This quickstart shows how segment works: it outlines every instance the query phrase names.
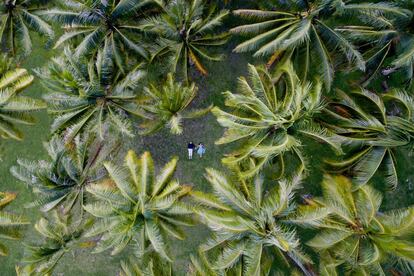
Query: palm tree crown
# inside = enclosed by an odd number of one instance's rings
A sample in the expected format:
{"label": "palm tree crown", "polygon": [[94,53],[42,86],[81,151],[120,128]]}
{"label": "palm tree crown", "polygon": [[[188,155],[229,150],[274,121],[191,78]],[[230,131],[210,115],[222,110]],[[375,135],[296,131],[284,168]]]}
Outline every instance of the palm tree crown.
{"label": "palm tree crown", "polygon": [[87,65],[81,60],[76,60],[71,52],[67,48],[63,56],[53,59],[47,69],[37,71],[46,89],[50,92],[44,97],[49,106],[49,112],[56,115],[52,127],[52,132],[65,132],[66,140],[71,141],[77,134],[89,131],[94,131],[98,133],[100,138],[104,137],[107,127],[112,126],[118,131],[129,136],[133,136],[133,130],[129,119],[129,115],[139,115],[136,90],[145,74],[142,70],[133,70],[125,76],[115,69],[113,62],[110,56],[108,47],[104,47],[98,54],[95,63],[92,59]]}
{"label": "palm tree crown", "polygon": [[30,29],[42,35],[45,35],[52,39],[53,35],[53,31],[51,27],[36,14],[36,11],[40,9],[42,1],[36,0],[4,0],[0,2],[0,44],[4,43],[9,51],[14,55],[16,54],[19,47],[21,47],[22,52],[26,55],[30,53],[32,48],[32,43],[30,35]]}
{"label": "palm tree crown", "polygon": [[[52,9],[42,13],[48,18],[59,23],[64,24],[65,33],[59,38],[55,45],[55,48],[74,40],[76,47],[74,54],[78,58],[84,55],[92,54],[96,54],[100,48],[107,47],[110,54],[118,68],[124,71],[124,63],[123,54],[128,51],[144,58],[148,58],[148,54],[139,40],[131,38],[136,36],[139,29],[135,23],[139,21],[132,16],[152,1],[134,0],[85,1],[66,0],[61,2],[64,9]],[[143,10],[141,14],[146,14]]]}
{"label": "palm tree crown", "polygon": [[23,260],[24,266],[22,267],[16,266],[16,273],[20,276],[43,275],[50,275],[61,260],[67,253],[73,250],[90,247],[95,245],[95,242],[85,239],[84,234],[91,226],[91,221],[87,221],[79,225],[77,218],[74,221],[70,215],[63,215],[54,210],[49,218],[43,217],[34,225],[36,230],[40,235],[44,239],[40,242],[25,245],[25,254]]}
{"label": "palm tree crown", "polygon": [[46,107],[42,101],[33,99],[19,95],[23,90],[25,88],[31,84],[33,80],[33,76],[28,73],[26,69],[20,68],[12,68],[11,63],[12,65],[13,60],[7,58],[4,54],[0,58],[0,138],[10,138],[20,140],[24,137],[21,131],[16,128],[15,123],[28,125],[33,124],[36,120],[28,113],[42,109]]}
{"label": "palm tree crown", "polygon": [[[292,262],[306,272],[303,262],[310,262],[309,258],[301,252],[299,238],[289,222],[291,216],[295,216],[295,204],[293,200],[295,190],[300,187],[300,177],[295,177],[289,181],[285,180],[279,181],[277,185],[267,190],[262,177],[256,177],[254,181],[234,181],[214,169],[207,169],[206,177],[214,190],[214,194],[207,194],[199,192],[191,192],[192,198],[201,205],[195,209],[201,217],[203,223],[210,227],[214,235],[200,248],[202,252],[219,250],[218,256],[213,261],[212,267],[216,270],[229,270],[233,269],[245,271],[247,275],[266,275],[266,271],[270,271],[273,262],[277,262],[277,267],[289,266],[289,262]],[[193,257],[193,263],[200,268],[202,263]]]}
{"label": "palm tree crown", "polygon": [[381,264],[391,257],[410,262],[414,259],[413,244],[409,237],[412,233],[414,228],[414,207],[409,207],[405,209],[388,211],[384,213],[380,212],[382,197],[380,193],[368,185],[363,186],[357,190],[353,190],[352,183],[345,176],[325,176],[322,186],[323,192],[323,199],[316,199],[314,205],[327,207],[331,215],[323,222],[318,225],[323,230],[307,243],[321,253],[322,269],[324,275],[336,275],[336,267],[343,264],[347,270],[359,275],[386,275],[382,269]]}
{"label": "palm tree crown", "polygon": [[102,167],[102,163],[114,149],[114,144],[109,141],[104,142],[95,140],[93,136],[81,137],[77,136],[71,144],[65,144],[60,137],[55,136],[51,140],[45,147],[50,157],[50,161],[41,160],[36,163],[23,160],[18,160],[19,167],[16,166],[11,168],[12,174],[17,178],[32,187],[38,195],[36,200],[28,205],[28,207],[41,206],[41,211],[46,212],[56,208],[58,206],[62,208],[61,212],[65,214],[71,213],[73,217],[81,220],[83,217],[83,207],[85,199],[85,189],[87,185],[104,177],[105,173]]}
{"label": "palm tree crown", "polygon": [[279,169],[279,175],[283,175],[285,160],[288,156],[299,160],[298,173],[304,170],[306,161],[300,148],[302,139],[306,136],[326,142],[339,152],[341,152],[340,145],[338,138],[319,125],[317,121],[313,119],[313,115],[321,110],[323,106],[321,99],[322,88],[320,83],[316,82],[313,86],[308,83],[301,83],[290,62],[277,67],[273,74],[262,67],[255,67],[249,64],[249,73],[250,83],[242,76],[239,81],[239,94],[234,94],[230,92],[225,92],[226,100],[225,105],[233,109],[229,112],[224,111],[216,107],[212,110],[221,125],[227,129],[223,137],[215,143],[223,144],[240,141],[240,146],[222,161],[230,165],[243,164],[242,177],[251,177],[271,161],[278,163]]}
{"label": "palm tree crown", "polygon": [[[319,1],[298,0],[300,1],[284,1],[272,2],[268,10],[235,10],[235,14],[247,18],[258,19],[258,23],[242,25],[232,29],[231,32],[246,35],[253,35],[253,37],[238,45],[234,51],[239,52],[254,51],[256,56],[271,56],[269,65],[282,56],[293,59],[297,70],[301,73],[301,79],[307,79],[312,71],[323,77],[326,88],[330,89],[334,75],[334,63],[332,57],[335,53],[339,53],[349,61],[361,70],[365,70],[365,63],[361,53],[343,33],[343,29],[357,31],[361,29],[366,30],[365,26],[375,20],[379,14],[397,10],[390,5],[384,4],[363,4],[345,3],[337,0]],[[349,26],[332,25],[341,20],[329,20],[333,18],[346,18]],[[359,26],[360,22],[364,26]]]}
{"label": "palm tree crown", "polygon": [[168,126],[173,134],[181,134],[183,130],[182,125],[183,119],[192,119],[204,115],[211,110],[211,106],[203,109],[187,110],[189,105],[190,105],[197,94],[197,88],[194,83],[187,87],[175,81],[171,72],[167,77],[167,81],[163,86],[159,88],[153,84],[148,87],[146,87],[144,91],[148,99],[143,102],[141,107],[146,113],[144,122],[141,126],[145,135],[156,131],[164,126]]}
{"label": "palm tree crown", "polygon": [[101,240],[96,249],[97,253],[113,247],[112,254],[116,254],[123,250],[129,243],[133,243],[137,248],[139,254],[143,254],[150,246],[165,259],[171,261],[166,248],[165,239],[168,234],[179,239],[184,238],[180,225],[192,225],[191,211],[184,205],[182,198],[189,192],[190,187],[180,185],[177,180],[172,179],[178,159],[172,159],[161,171],[157,177],[154,176],[154,167],[150,152],[145,152],[139,159],[133,151],[129,151],[125,158],[124,166],[115,166],[109,162],[104,164],[109,176],[109,180],[92,186],[88,186],[87,190],[99,200],[85,206],[85,209],[95,217],[101,218],[86,235],[91,236],[103,234]]}
{"label": "palm tree crown", "polygon": [[213,55],[207,52],[207,48],[223,45],[227,40],[228,36],[226,33],[216,34],[215,31],[222,23],[223,18],[229,13],[226,10],[216,14],[212,8],[209,13],[205,14],[206,8],[201,0],[193,0],[189,1],[183,0],[170,1],[167,5],[163,6],[164,13],[160,16],[148,19],[143,24],[144,29],[159,36],[158,45],[155,50],[155,56],[167,56],[172,67],[173,72],[180,70],[185,80],[188,80],[189,65],[194,64],[198,71],[202,74],[208,74],[203,62],[204,60],[211,61],[219,61],[222,56]]}
{"label": "palm tree crown", "polygon": [[331,103],[328,109],[325,109],[326,114],[325,119],[328,123],[328,127],[344,138],[351,145],[350,154],[340,161],[328,160],[328,164],[336,171],[342,171],[351,168],[355,175],[354,181],[358,185],[365,185],[383,164],[385,178],[388,188],[394,189],[398,183],[396,164],[395,150],[399,148],[412,148],[414,135],[414,100],[404,92],[395,90],[381,96],[379,96],[365,89],[354,89],[349,95],[338,90],[339,100]]}

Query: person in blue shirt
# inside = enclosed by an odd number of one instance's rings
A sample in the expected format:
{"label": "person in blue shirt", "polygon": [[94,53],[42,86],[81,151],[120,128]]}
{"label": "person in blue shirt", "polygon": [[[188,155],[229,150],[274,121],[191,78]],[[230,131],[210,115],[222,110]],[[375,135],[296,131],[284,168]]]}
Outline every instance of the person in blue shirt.
{"label": "person in blue shirt", "polygon": [[205,153],[206,150],[204,145],[201,143],[199,143],[197,147],[197,154],[198,154],[201,159]]}

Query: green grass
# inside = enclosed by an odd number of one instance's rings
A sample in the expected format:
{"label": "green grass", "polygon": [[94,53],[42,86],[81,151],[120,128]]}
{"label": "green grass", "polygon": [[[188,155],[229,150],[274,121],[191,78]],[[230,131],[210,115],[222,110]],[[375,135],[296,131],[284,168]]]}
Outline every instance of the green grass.
{"label": "green grass", "polygon": [[[220,162],[223,153],[228,152],[229,147],[217,146],[213,143],[221,136],[223,131],[211,114],[205,117],[191,121],[186,121],[184,133],[179,136],[174,136],[164,130],[157,134],[145,137],[138,136],[125,142],[126,148],[133,149],[139,154],[146,150],[151,152],[158,168],[174,156],[178,156],[180,160],[176,175],[183,184],[191,184],[196,189],[206,191],[210,189],[203,175],[206,167],[223,169]],[[48,139],[50,131],[49,127],[51,119],[45,111],[37,113],[38,123],[34,126],[24,128],[25,138],[23,142],[7,141],[2,144],[4,150],[3,159],[0,165],[0,190],[18,192],[18,198],[7,210],[24,214],[33,224],[41,214],[34,209],[26,209],[22,206],[33,199],[31,191],[23,184],[14,179],[9,172],[9,168],[16,163],[16,159],[21,158],[36,160],[46,158],[46,154],[42,144]],[[227,58],[222,62],[209,65],[209,75],[203,78],[199,77],[195,78],[199,88],[199,93],[193,106],[206,106],[213,103],[222,107],[223,103],[221,92],[228,90],[235,91],[238,77],[246,73],[247,57],[231,53],[231,46],[227,47]],[[66,255],[56,270],[56,275],[115,275],[121,259],[131,254],[129,249],[117,256],[111,257],[108,252],[93,254],[88,250],[84,249]],[[179,275],[184,275],[189,261],[189,256],[208,235],[208,230],[202,226],[188,228],[188,238],[183,241],[173,241],[171,251],[176,261],[174,268]],[[413,160],[406,152],[402,151],[399,157],[400,185],[395,192],[385,194],[385,208],[407,206],[414,202],[412,192],[408,190],[405,179],[410,178],[414,182],[414,178],[411,166]],[[322,178],[323,159],[328,153],[325,147],[317,143],[309,143],[305,150],[312,165],[310,169],[308,178],[304,180],[304,187],[300,194],[310,193],[316,195],[320,193],[319,184]],[[11,252],[8,257],[0,258],[0,275],[14,275],[14,265],[19,262],[23,254],[22,241],[8,243]],[[38,46],[22,65],[26,68],[31,69],[45,65],[49,58],[56,53]],[[206,156],[200,160],[196,155],[193,160],[187,160],[186,144],[191,140],[195,143],[202,142],[206,145]],[[24,94],[40,97],[44,93],[37,78],[34,83]],[[32,227],[28,227],[23,242],[34,242],[38,237]],[[382,187],[380,178],[377,183],[378,188]],[[33,45],[43,45],[39,41]]]}

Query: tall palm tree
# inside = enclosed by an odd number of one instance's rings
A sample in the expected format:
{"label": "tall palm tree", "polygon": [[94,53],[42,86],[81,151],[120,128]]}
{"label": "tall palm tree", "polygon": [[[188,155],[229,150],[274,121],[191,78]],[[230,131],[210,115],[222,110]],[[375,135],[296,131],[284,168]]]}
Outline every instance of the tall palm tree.
{"label": "tall palm tree", "polygon": [[124,56],[126,52],[130,52],[145,59],[148,59],[148,54],[143,46],[142,39],[139,35],[139,26],[135,23],[141,21],[138,19],[150,11],[146,9],[148,5],[152,1],[135,0],[84,1],[71,0],[60,1],[62,8],[56,8],[43,12],[44,16],[55,22],[62,24],[65,31],[55,44],[55,48],[72,43],[76,46],[74,54],[77,58],[86,55],[92,55],[97,54],[98,50],[106,46],[109,52],[119,69],[125,70],[125,63]]}
{"label": "tall palm tree", "polygon": [[[295,62],[295,67],[301,74],[301,79],[308,79],[313,72],[322,77],[326,88],[330,89],[334,75],[334,66],[333,55],[337,53],[361,70],[365,70],[365,63],[362,55],[347,36],[343,34],[342,29],[352,29],[353,31],[364,30],[366,25],[361,20],[361,14],[373,21],[376,17],[373,13],[380,14],[394,8],[387,4],[357,4],[334,0],[323,1],[319,0],[300,0],[296,1],[272,1],[267,10],[256,10],[242,9],[234,11],[235,14],[244,18],[255,19],[257,23],[245,24],[231,29],[232,33],[251,36],[253,37],[240,44],[233,50],[237,52],[254,51],[254,56],[270,56],[269,65],[273,64],[276,60],[282,57],[292,58]],[[349,25],[340,26],[341,19],[346,18],[344,22]]]}
{"label": "tall palm tree", "polygon": [[[4,192],[0,192],[0,235],[1,239],[5,239],[16,240],[21,238],[21,234],[20,231],[23,225],[29,224],[29,221],[24,218],[20,215],[9,212],[4,211],[4,208],[13,201],[16,197],[16,193]],[[8,255],[8,249],[4,244],[0,242],[0,257]]]}
{"label": "tall palm tree", "polygon": [[78,249],[91,247],[95,245],[95,242],[85,239],[84,234],[91,226],[91,221],[87,221],[80,225],[70,216],[60,214],[55,211],[51,213],[50,218],[43,217],[35,224],[35,228],[42,237],[42,241],[40,242],[29,244],[25,244],[25,253],[22,261],[24,266],[16,268],[17,275],[23,276],[36,275],[50,275],[61,260],[68,252]]}
{"label": "tall palm tree", "polygon": [[361,88],[354,90],[347,94],[342,91],[338,91],[339,99],[331,103],[328,108],[324,111],[327,116],[324,117],[327,122],[327,127],[331,129],[344,138],[349,144],[349,154],[340,160],[326,160],[332,169],[339,172],[349,169],[353,171],[355,184],[360,185],[366,184],[381,167],[383,171],[388,188],[393,189],[398,185],[398,179],[396,165],[396,149],[401,148],[412,149],[413,145],[414,131],[414,100],[403,91],[395,90],[381,96],[379,96],[367,90]]}
{"label": "tall palm tree", "polygon": [[386,275],[381,265],[387,261],[413,262],[414,258],[414,244],[410,238],[414,228],[414,210],[413,206],[403,209],[380,212],[383,195],[368,185],[363,186],[355,191],[349,179],[343,176],[332,176],[326,175],[322,184],[323,198],[315,200],[314,206],[323,206],[329,209],[331,214],[328,219],[319,224],[322,231],[307,243],[321,254],[321,275],[337,275],[336,267],[341,266],[352,275]]}
{"label": "tall palm tree", "polygon": [[185,86],[182,84],[175,81],[172,74],[168,74],[166,83],[159,88],[153,84],[145,88],[144,92],[147,99],[141,103],[141,107],[146,113],[143,124],[141,126],[143,129],[142,134],[148,134],[154,132],[165,126],[169,127],[172,134],[181,134],[183,130],[182,124],[184,119],[193,119],[204,115],[210,111],[212,106],[202,109],[187,110],[197,94],[197,86],[193,83],[189,86]]}
{"label": "tall palm tree", "polygon": [[218,121],[226,130],[223,137],[215,143],[220,144],[225,144],[239,141],[238,148],[227,157],[223,159],[224,164],[232,165],[242,164],[241,177],[249,177],[253,176],[271,161],[277,165],[281,177],[284,173],[284,169],[287,158],[293,164],[293,159],[299,162],[295,169],[298,174],[306,168],[306,160],[301,149],[304,137],[308,137],[326,142],[339,153],[341,152],[339,139],[326,129],[322,127],[313,117],[320,112],[323,106],[321,98],[322,84],[316,81],[314,85],[307,83],[301,83],[290,62],[278,66],[273,74],[264,68],[249,65],[249,82],[242,76],[239,81],[239,94],[234,94],[230,92],[225,92],[226,99],[225,104],[232,109],[228,112],[224,111],[217,107],[213,108],[212,112],[217,117]]}
{"label": "tall palm tree", "polygon": [[33,76],[28,73],[26,69],[20,68],[14,68],[12,65],[13,60],[9,59],[4,55],[0,55],[0,138],[10,138],[20,140],[23,138],[22,132],[16,128],[15,124],[21,124],[30,125],[35,123],[35,119],[29,113],[42,109],[46,107],[42,101],[19,95],[25,88],[31,84],[33,80]]}
{"label": "tall palm tree", "polygon": [[[311,275],[304,263],[312,262],[301,250],[300,240],[291,224],[290,219],[295,213],[294,193],[300,186],[300,177],[295,177],[290,181],[284,180],[280,181],[268,191],[262,177],[256,177],[254,181],[232,180],[216,170],[208,168],[206,178],[212,186],[214,194],[198,192],[191,192],[192,199],[200,205],[194,208],[203,221],[213,232],[213,236],[200,248],[202,252],[218,251],[216,258],[210,258],[213,270],[242,271],[247,275],[265,275],[272,269],[288,268],[292,263],[302,270],[306,275]],[[193,265],[201,264],[193,258]],[[202,269],[202,264],[197,266]],[[316,222],[320,218],[314,218]]]}
{"label": "tall palm tree", "polygon": [[67,141],[71,141],[77,134],[93,131],[99,134],[99,138],[103,139],[109,126],[113,127],[116,131],[129,136],[134,136],[130,120],[130,115],[140,115],[136,91],[145,75],[143,71],[138,69],[130,71],[127,75],[123,75],[120,71],[116,69],[110,55],[110,48],[106,45],[103,49],[99,50],[96,61],[91,60],[87,64],[84,59],[77,60],[71,51],[66,48],[63,56],[53,59],[46,69],[39,70],[38,74],[49,93],[43,97],[49,106],[48,111],[56,116],[51,128],[54,133],[64,132]]}
{"label": "tall palm tree", "polygon": [[208,11],[202,0],[178,0],[176,1],[167,1],[167,4],[162,6],[164,12],[159,16],[148,19],[143,22],[143,29],[148,32],[156,34],[158,38],[154,53],[154,57],[166,57],[170,65],[173,72],[182,72],[181,76],[188,81],[189,70],[192,63],[201,74],[206,75],[207,71],[203,61],[218,61],[222,59],[222,55],[215,55],[208,52],[208,49],[223,45],[227,42],[228,33],[223,33],[217,34],[217,28],[222,25],[222,20],[228,15],[228,11],[223,10],[217,14],[213,8]]}
{"label": "tall palm tree", "polygon": [[53,30],[46,22],[39,17],[38,13],[42,8],[44,1],[34,0],[2,0],[0,3],[0,47],[6,46],[8,51],[10,51],[14,56],[20,49],[25,56],[30,53],[32,49],[32,43],[30,33],[31,30],[39,34],[47,36],[51,39],[54,35]]}
{"label": "tall palm tree", "polygon": [[180,239],[184,239],[184,234],[179,226],[188,226],[193,224],[192,213],[182,200],[185,195],[192,189],[188,186],[180,185],[177,180],[172,179],[177,163],[177,158],[172,159],[160,172],[156,178],[154,174],[154,167],[152,158],[149,152],[143,153],[139,159],[133,151],[129,151],[125,158],[124,166],[116,166],[108,162],[104,163],[110,179],[103,184],[88,186],[86,190],[99,199],[95,202],[85,205],[85,209],[92,215],[101,219],[88,231],[87,236],[93,236],[103,234],[95,251],[100,252],[113,247],[111,254],[116,254],[123,250],[130,243],[136,246],[136,251],[141,255],[151,247],[166,260],[172,261],[167,252],[165,239],[170,236]]}
{"label": "tall palm tree", "polygon": [[83,206],[85,202],[86,195],[85,188],[91,183],[99,180],[105,177],[105,172],[102,167],[102,163],[115,148],[116,144],[107,139],[106,142],[95,140],[93,136],[77,137],[69,144],[65,144],[60,137],[54,136],[45,146],[49,156],[49,161],[41,160],[37,162],[32,162],[25,160],[17,160],[19,166],[15,166],[11,168],[12,174],[17,178],[33,188],[33,190],[37,195],[37,199],[26,206],[33,207],[41,206],[40,210],[44,212],[59,208],[63,214],[71,213],[74,219],[82,220],[83,216]]}

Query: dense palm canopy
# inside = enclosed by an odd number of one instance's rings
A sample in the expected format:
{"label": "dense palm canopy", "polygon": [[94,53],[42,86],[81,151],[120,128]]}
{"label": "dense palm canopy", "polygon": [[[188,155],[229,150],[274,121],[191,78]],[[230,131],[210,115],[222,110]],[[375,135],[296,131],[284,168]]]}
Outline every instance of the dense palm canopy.
{"label": "dense palm canopy", "polygon": [[152,158],[149,152],[143,153],[139,159],[133,151],[129,151],[125,158],[124,166],[117,166],[108,162],[104,164],[109,176],[108,180],[87,187],[87,191],[94,195],[98,200],[85,206],[86,211],[96,217],[101,218],[86,235],[90,236],[103,235],[95,250],[99,252],[112,248],[112,255],[120,252],[130,243],[134,244],[138,253],[142,255],[150,246],[165,259],[171,261],[165,240],[169,236],[181,239],[185,237],[180,227],[193,225],[192,212],[181,199],[192,189],[188,186],[180,185],[178,181],[173,178],[177,163],[176,157],[167,163],[157,176],[154,175],[154,166]]}
{"label": "dense palm canopy", "polygon": [[[191,192],[192,198],[201,205],[195,209],[201,217],[202,221],[212,230],[214,235],[201,247],[201,251],[220,251],[212,261],[212,269],[219,270],[243,271],[248,275],[268,275],[269,271],[286,268],[291,263],[297,266],[307,275],[307,270],[304,264],[311,261],[300,249],[300,240],[295,231],[291,226],[290,218],[295,216],[295,221],[305,220],[305,216],[297,216],[295,212],[294,193],[300,186],[300,177],[294,177],[291,181],[283,180],[268,189],[261,177],[256,177],[254,181],[246,181],[234,180],[213,169],[207,169],[206,178],[212,186],[214,194],[210,194],[198,192]],[[193,265],[202,263],[193,258]],[[313,219],[308,217],[307,222]]]}
{"label": "dense palm canopy", "polygon": [[20,140],[23,138],[23,134],[14,124],[20,124],[29,125],[34,124],[35,120],[29,113],[45,108],[45,104],[41,101],[19,95],[23,90],[33,82],[33,76],[28,73],[26,69],[20,68],[13,68],[12,65],[13,60],[7,58],[4,54],[0,58],[0,138],[10,138]]}
{"label": "dense palm canopy", "polygon": [[53,37],[53,30],[44,20],[39,17],[38,13],[45,1],[37,0],[2,0],[0,3],[0,47],[6,47],[6,49],[14,55],[21,51],[25,55],[29,54],[32,49],[32,43],[30,31],[33,31],[51,38]]}
{"label": "dense palm canopy", "polygon": [[51,275],[52,272],[61,259],[69,252],[73,250],[90,247],[95,245],[95,243],[84,238],[84,233],[91,225],[90,221],[83,223],[83,225],[79,225],[76,219],[74,221],[71,216],[62,215],[55,211],[51,214],[50,218],[43,217],[35,224],[35,228],[42,237],[42,241],[25,245],[25,255],[22,261],[24,266],[16,268],[17,275],[23,276],[36,275]]}
{"label": "dense palm canopy", "polygon": [[139,25],[136,24],[139,20],[146,12],[146,8],[151,1],[137,0],[120,0],[98,1],[89,0],[85,1],[71,0],[60,1],[62,5],[61,9],[56,8],[43,12],[44,16],[63,25],[65,32],[56,42],[55,47],[72,42],[76,46],[74,54],[77,58],[86,55],[96,55],[99,49],[106,47],[118,68],[124,71],[125,61],[124,57],[126,52],[131,52],[135,56],[139,56],[145,59],[149,57],[139,36]]}
{"label": "dense palm canopy", "polygon": [[343,159],[338,161],[332,160],[326,161],[334,170],[341,171],[351,168],[355,176],[354,180],[357,185],[363,185],[367,183],[381,167],[382,168],[388,188],[394,189],[398,183],[396,164],[396,149],[401,148],[412,149],[413,145],[414,131],[414,100],[405,92],[398,90],[391,91],[386,94],[379,96],[367,90],[362,89],[356,89],[347,94],[338,90],[339,99],[331,103],[329,108],[325,110],[327,115],[324,119],[328,121],[328,127],[340,135],[349,143],[351,148]]}
{"label": "dense palm canopy", "polygon": [[[330,0],[326,1],[318,0],[311,1],[301,0],[297,1],[273,1],[267,5],[270,10],[253,10],[243,9],[237,10],[233,13],[244,18],[257,19],[257,23],[246,24],[236,27],[230,30],[234,33],[254,36],[239,45],[233,50],[239,52],[254,51],[255,56],[270,56],[269,65],[282,56],[292,59],[302,79],[307,79],[310,74],[321,76],[327,89],[331,87],[334,76],[335,63],[333,57],[336,53],[342,55],[347,61],[361,70],[365,70],[365,62],[359,50],[345,34],[349,30],[355,32],[361,29],[366,31],[366,27],[371,27],[371,33],[382,29],[369,25],[380,15],[384,13],[397,12],[398,8],[384,3],[375,4],[369,3],[347,3],[350,1]],[[348,25],[341,25],[341,19]]]}
{"label": "dense palm canopy", "polygon": [[71,213],[74,219],[82,220],[83,216],[83,206],[85,202],[86,195],[85,189],[90,183],[103,178],[105,174],[102,163],[114,149],[115,144],[110,141],[103,142],[95,140],[93,136],[77,137],[69,144],[65,144],[60,137],[54,136],[49,143],[45,145],[49,156],[49,160],[40,160],[37,162],[32,162],[25,160],[17,160],[18,166],[12,167],[11,171],[14,176],[25,183],[30,186],[37,195],[35,201],[27,205],[27,207],[36,207],[41,206],[40,210],[46,212],[60,207],[63,214]]}
{"label": "dense palm canopy", "polygon": [[115,68],[109,53],[110,49],[106,46],[98,52],[97,59],[86,63],[82,59],[77,60],[67,48],[64,55],[53,59],[48,68],[37,71],[48,93],[43,97],[48,104],[48,111],[56,116],[52,125],[52,132],[63,132],[66,140],[70,141],[79,134],[91,131],[97,132],[101,140],[108,131],[108,127],[113,127],[116,131],[129,136],[133,136],[133,131],[130,120],[130,115],[140,115],[137,97],[137,90],[140,85],[145,74],[142,70],[136,69],[125,75]]}
{"label": "dense palm canopy", "polygon": [[232,109],[228,112],[224,111],[217,107],[212,110],[219,122],[226,130],[223,137],[215,143],[224,144],[239,141],[238,148],[227,157],[223,159],[224,163],[229,165],[242,164],[241,177],[252,177],[266,165],[272,162],[276,163],[279,171],[278,176],[283,175],[286,159],[297,159],[299,164],[295,167],[298,173],[302,172],[307,164],[301,148],[303,138],[308,137],[326,142],[334,148],[337,152],[341,152],[339,139],[313,119],[314,115],[320,112],[323,107],[321,98],[322,86],[318,81],[313,86],[309,83],[301,83],[290,62],[278,66],[273,74],[262,67],[256,67],[249,65],[249,83],[243,76],[239,80],[238,95],[230,92],[225,92],[226,99],[225,104]]}
{"label": "dense palm canopy", "polygon": [[228,11],[223,11],[216,13],[214,9],[208,9],[201,0],[179,0],[175,1],[167,1],[167,5],[163,5],[163,13],[159,16],[148,19],[144,21],[143,26],[144,30],[150,33],[154,33],[158,36],[157,45],[153,56],[165,58],[171,66],[171,71],[174,72],[178,71],[185,80],[188,80],[189,70],[192,63],[200,73],[204,75],[208,73],[203,61],[217,61],[221,60],[221,56],[210,53],[208,49],[222,45],[227,42],[228,34],[224,33],[217,34],[217,29],[221,26],[223,18],[227,17]]}
{"label": "dense palm canopy", "polygon": [[147,98],[143,101],[141,106],[145,113],[144,121],[141,126],[143,129],[142,134],[148,134],[154,132],[165,126],[168,127],[173,134],[181,134],[183,130],[183,120],[196,118],[204,115],[210,111],[211,106],[203,109],[199,109],[187,110],[197,94],[198,87],[193,83],[189,86],[185,86],[179,82],[175,82],[172,74],[168,74],[166,83],[160,87],[153,84],[145,88],[144,93]]}
{"label": "dense palm canopy", "polygon": [[0,257],[8,255],[8,250],[6,246],[1,242],[2,239],[16,240],[21,238],[21,234],[20,231],[22,226],[29,224],[29,221],[21,216],[13,213],[4,211],[4,208],[13,201],[16,197],[15,193],[4,192],[0,192],[0,251]]}
{"label": "dense palm canopy", "polygon": [[353,275],[387,275],[380,265],[391,258],[411,263],[414,257],[413,246],[411,239],[414,227],[414,207],[397,210],[393,210],[381,213],[380,209],[382,201],[382,195],[370,186],[366,185],[357,190],[353,190],[352,183],[345,176],[325,176],[322,186],[323,198],[313,200],[319,214],[320,206],[327,207],[330,213],[329,218],[322,222],[318,223],[318,227],[323,230],[310,240],[307,244],[321,253],[321,275],[337,275],[336,266],[342,266]]}

